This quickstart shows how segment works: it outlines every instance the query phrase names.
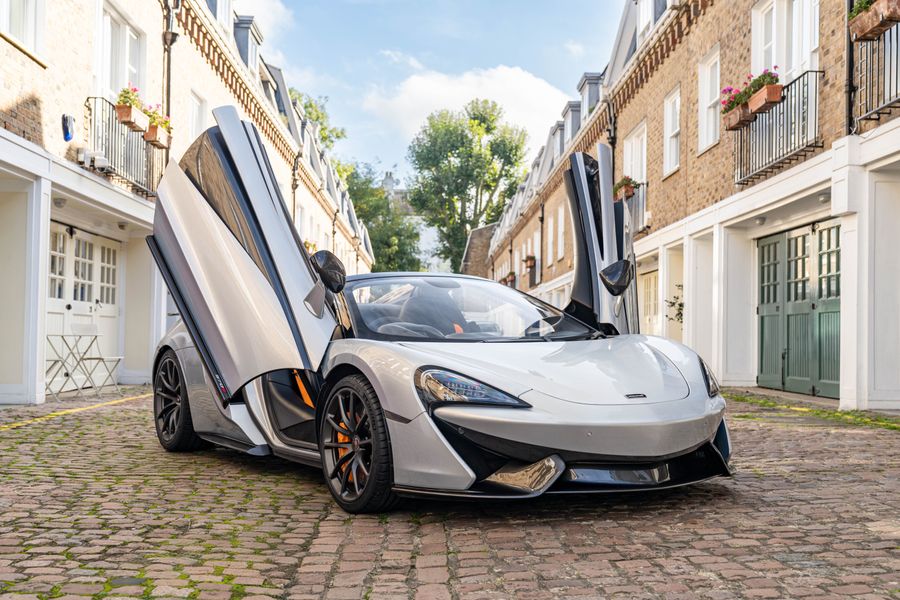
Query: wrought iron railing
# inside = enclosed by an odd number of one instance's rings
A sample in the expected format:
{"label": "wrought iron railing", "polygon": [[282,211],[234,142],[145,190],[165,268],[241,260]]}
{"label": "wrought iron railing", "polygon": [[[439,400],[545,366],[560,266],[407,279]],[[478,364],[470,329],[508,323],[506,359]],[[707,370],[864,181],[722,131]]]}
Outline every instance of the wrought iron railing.
{"label": "wrought iron railing", "polygon": [[645,183],[635,187],[634,193],[631,197],[626,199],[626,204],[630,212],[632,224],[632,232],[636,234],[642,232],[647,228],[646,217],[646,196],[647,184]]}
{"label": "wrought iron railing", "polygon": [[854,50],[856,59],[855,78],[855,111],[857,122],[864,120],[876,120],[890,114],[891,110],[900,110],[900,23],[885,31],[875,40],[857,42]]}
{"label": "wrought iron railing", "polygon": [[755,120],[734,132],[734,179],[737,184],[744,185],[766,176],[790,162],[801,159],[823,145],[819,135],[818,118],[820,83],[824,71],[806,71],[784,87],[781,101],[767,112],[756,115]]}
{"label": "wrought iron railing", "polygon": [[141,132],[133,131],[118,121],[114,104],[105,98],[99,97],[89,97],[85,104],[88,131],[87,150],[83,158],[83,165],[131,188],[133,192],[147,196],[154,196],[165,165],[165,150],[153,146],[145,141]]}

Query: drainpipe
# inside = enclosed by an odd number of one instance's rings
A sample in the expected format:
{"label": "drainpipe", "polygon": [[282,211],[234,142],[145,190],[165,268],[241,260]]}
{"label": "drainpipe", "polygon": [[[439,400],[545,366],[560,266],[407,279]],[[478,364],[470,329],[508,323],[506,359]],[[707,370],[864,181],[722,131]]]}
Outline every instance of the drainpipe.
{"label": "drainpipe", "polygon": [[[179,35],[174,31],[175,27],[175,17],[182,7],[182,0],[164,0],[163,10],[164,22],[164,30],[162,34],[163,50],[163,62],[164,100],[163,113],[166,115],[171,115],[171,75],[172,47]],[[169,149],[165,149],[165,161],[168,162],[169,158]]]}
{"label": "drainpipe", "polygon": [[292,210],[291,215],[292,221],[296,225],[296,191],[299,186],[299,179],[298,174],[300,161],[303,149],[301,144],[301,146],[294,158],[293,163],[291,177],[292,205]]}
{"label": "drainpipe", "polygon": [[542,202],[540,206],[539,219],[539,231],[540,255],[541,261],[539,265],[535,264],[538,269],[537,275],[539,280],[538,284],[543,283],[542,273],[544,264],[543,262],[544,252],[544,230],[545,208],[544,202]]}
{"label": "drainpipe", "polygon": [[336,210],[334,213],[332,223],[332,252],[336,254],[336,223],[338,218],[339,212]]}
{"label": "drainpipe", "polygon": [[[857,129],[853,115],[853,102],[856,89],[854,83],[854,43],[848,26],[845,22],[847,51],[846,62],[846,80],[845,84],[846,110],[846,135],[853,135]],[[848,16],[854,5],[854,0],[847,0],[847,9],[845,14]]]}
{"label": "drainpipe", "polygon": [[606,130],[607,136],[607,142],[611,149],[611,169],[613,176],[614,181],[615,179],[615,152],[617,137],[617,121],[613,105],[608,98],[604,97],[603,101],[606,106],[609,117],[608,125]]}

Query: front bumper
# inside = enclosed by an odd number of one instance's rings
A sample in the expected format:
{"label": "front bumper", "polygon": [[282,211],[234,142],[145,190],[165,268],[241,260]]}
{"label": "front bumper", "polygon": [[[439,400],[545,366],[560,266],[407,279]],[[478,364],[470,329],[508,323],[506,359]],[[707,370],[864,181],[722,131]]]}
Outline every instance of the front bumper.
{"label": "front bumper", "polygon": [[[475,482],[463,491],[400,485],[394,487],[400,495],[495,499],[529,498],[545,494],[618,492],[670,488],[695,483],[718,476],[730,476],[731,441],[723,417],[724,403],[711,398],[709,403],[690,412],[685,406],[642,408],[635,412],[632,407],[592,407],[593,419],[576,423],[550,419],[540,410],[483,409],[471,407],[440,407],[430,415],[444,439],[475,475]],[[507,433],[511,429],[517,432],[515,440],[494,431]],[[677,418],[667,418],[669,410],[680,413]],[[547,439],[557,442],[552,445],[542,444]],[[568,410],[566,419],[571,419],[573,411]]]}

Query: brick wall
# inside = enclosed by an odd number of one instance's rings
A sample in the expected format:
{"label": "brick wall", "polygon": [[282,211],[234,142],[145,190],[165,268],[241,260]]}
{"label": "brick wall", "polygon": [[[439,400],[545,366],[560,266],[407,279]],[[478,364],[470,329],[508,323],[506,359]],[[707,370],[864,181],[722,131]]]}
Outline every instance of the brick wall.
{"label": "brick wall", "polygon": [[[721,86],[742,84],[751,68],[751,29],[753,0],[717,0],[697,4],[705,7],[689,19],[683,12],[677,32],[686,32],[673,43],[674,33],[663,41],[664,50],[653,51],[642,61],[635,77],[644,83],[631,85],[624,77],[611,91],[610,97],[616,106],[617,138],[614,181],[623,176],[624,139],[643,122],[647,131],[647,209],[651,212],[650,232],[661,229],[744,189],[734,183],[733,133],[721,129],[718,143],[698,153],[698,76],[698,62],[718,46]],[[846,10],[843,2],[821,2],[819,23],[819,69],[825,72],[820,89],[818,113],[821,138],[825,149],[845,134]],[[663,174],[664,100],[677,87],[680,91],[680,166],[667,176]],[[604,107],[585,124],[589,131],[580,135],[567,151],[578,147],[592,154],[598,142],[604,141],[603,131],[608,123],[608,114]],[[556,172],[549,177],[538,195],[545,203],[545,214],[551,214],[550,204],[565,201],[565,185]],[[521,230],[531,230],[537,218],[536,211],[523,214],[509,235],[519,240]],[[573,267],[569,259],[562,264],[546,265],[542,278],[548,282]],[[571,229],[567,229],[567,253],[571,256]]]}

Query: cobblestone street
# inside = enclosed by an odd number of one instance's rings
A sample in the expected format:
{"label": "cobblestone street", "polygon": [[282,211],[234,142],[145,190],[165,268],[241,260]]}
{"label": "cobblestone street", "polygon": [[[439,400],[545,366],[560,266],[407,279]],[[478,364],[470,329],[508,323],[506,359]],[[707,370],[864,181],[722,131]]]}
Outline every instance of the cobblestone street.
{"label": "cobblestone street", "polygon": [[[409,501],[389,515],[349,516],[334,506],[318,471],[276,459],[259,459],[222,449],[182,455],[165,453],[156,442],[148,396],[43,419],[42,415],[98,403],[93,399],[0,410],[0,599],[108,597],[248,598],[543,598],[547,597],[700,598],[900,597],[900,432],[883,428],[847,425],[809,414],[732,401],[729,407],[737,474],[733,479],[711,481],[688,489],[635,495],[564,497],[504,505]],[[146,388],[130,389],[127,396],[147,394]]]}

